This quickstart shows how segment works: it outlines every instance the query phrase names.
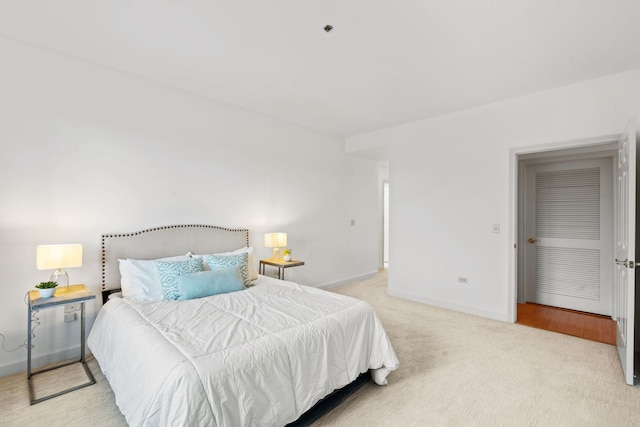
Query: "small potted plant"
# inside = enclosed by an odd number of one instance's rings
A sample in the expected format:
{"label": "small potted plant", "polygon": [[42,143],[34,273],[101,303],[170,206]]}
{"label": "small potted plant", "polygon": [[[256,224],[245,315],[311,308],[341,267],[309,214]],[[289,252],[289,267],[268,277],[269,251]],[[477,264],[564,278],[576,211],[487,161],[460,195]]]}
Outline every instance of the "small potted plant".
{"label": "small potted plant", "polygon": [[39,291],[41,299],[42,298],[48,298],[53,296],[55,292],[55,288],[58,286],[57,282],[53,281],[49,281],[47,282],[42,282],[35,286]]}
{"label": "small potted plant", "polygon": [[292,261],[291,249],[285,249],[283,253],[284,253],[284,260],[288,262]]}

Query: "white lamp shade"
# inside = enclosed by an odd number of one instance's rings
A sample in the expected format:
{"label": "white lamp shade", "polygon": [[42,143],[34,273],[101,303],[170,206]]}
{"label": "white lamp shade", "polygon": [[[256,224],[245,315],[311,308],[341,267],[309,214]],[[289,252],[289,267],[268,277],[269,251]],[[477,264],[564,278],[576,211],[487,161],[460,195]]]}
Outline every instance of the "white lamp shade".
{"label": "white lamp shade", "polygon": [[275,248],[287,246],[287,233],[267,233],[264,237],[265,247]]}
{"label": "white lamp shade", "polygon": [[36,269],[41,270],[58,269],[80,267],[82,266],[82,244],[60,244],[58,245],[38,245],[36,249]]}

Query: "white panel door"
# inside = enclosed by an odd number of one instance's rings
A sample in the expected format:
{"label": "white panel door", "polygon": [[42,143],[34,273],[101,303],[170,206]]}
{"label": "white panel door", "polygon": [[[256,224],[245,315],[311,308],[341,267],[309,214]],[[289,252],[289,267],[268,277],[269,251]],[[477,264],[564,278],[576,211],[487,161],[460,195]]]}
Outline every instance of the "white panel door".
{"label": "white panel door", "polygon": [[611,315],[613,240],[613,161],[611,157],[545,163],[527,166],[525,211],[526,237],[528,241],[525,245],[525,301],[599,314]]}
{"label": "white panel door", "polygon": [[617,347],[626,383],[630,385],[634,384],[634,332],[635,298],[635,241],[636,207],[636,136],[635,123],[631,122],[621,137],[618,142],[618,154],[616,174],[616,196],[617,200],[616,213],[615,266],[616,270],[613,293],[613,316],[617,325]]}

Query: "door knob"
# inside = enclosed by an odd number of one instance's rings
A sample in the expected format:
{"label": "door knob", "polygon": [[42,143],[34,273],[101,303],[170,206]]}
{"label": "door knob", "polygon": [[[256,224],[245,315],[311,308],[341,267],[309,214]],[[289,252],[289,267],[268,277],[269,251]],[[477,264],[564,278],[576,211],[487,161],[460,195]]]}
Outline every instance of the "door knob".
{"label": "door knob", "polygon": [[636,264],[635,261],[626,259],[624,260],[618,260],[616,257],[615,262],[616,264],[621,265],[628,268],[635,268]]}
{"label": "door knob", "polygon": [[530,244],[534,244],[539,240],[534,238],[533,238],[529,238],[528,241]]}

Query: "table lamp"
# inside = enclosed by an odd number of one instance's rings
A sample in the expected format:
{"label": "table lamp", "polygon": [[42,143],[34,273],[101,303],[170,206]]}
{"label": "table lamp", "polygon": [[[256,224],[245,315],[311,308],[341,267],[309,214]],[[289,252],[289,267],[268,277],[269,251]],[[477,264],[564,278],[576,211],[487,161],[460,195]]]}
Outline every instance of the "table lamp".
{"label": "table lamp", "polygon": [[65,286],[68,290],[69,282],[69,277],[64,268],[73,268],[82,266],[82,244],[57,244],[55,245],[38,245],[36,249],[36,268],[39,270],[48,270],[52,269],[56,270],[52,274],[50,280],[58,283],[58,286]]}
{"label": "table lamp", "polygon": [[279,232],[277,233],[269,233],[265,234],[264,239],[265,243],[265,247],[273,248],[272,253],[272,259],[281,259],[280,248],[287,246],[287,234]]}

